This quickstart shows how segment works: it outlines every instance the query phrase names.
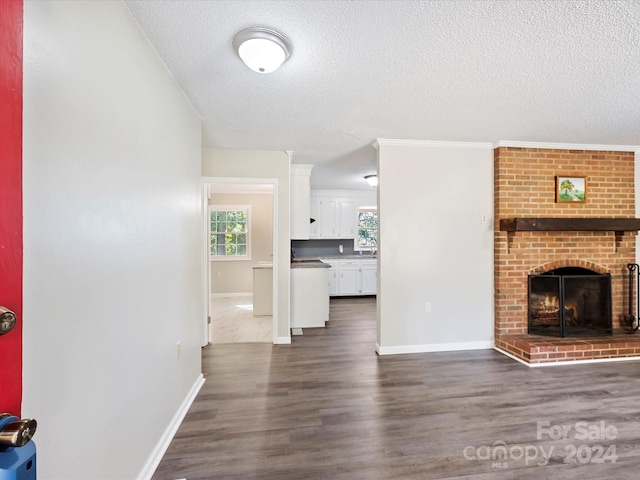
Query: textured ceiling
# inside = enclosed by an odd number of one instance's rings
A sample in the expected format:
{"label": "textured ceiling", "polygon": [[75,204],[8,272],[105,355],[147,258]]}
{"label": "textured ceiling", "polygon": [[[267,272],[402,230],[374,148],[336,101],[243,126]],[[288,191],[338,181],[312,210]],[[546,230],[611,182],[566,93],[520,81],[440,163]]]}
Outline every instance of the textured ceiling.
{"label": "textured ceiling", "polygon": [[[629,1],[271,1],[124,0],[129,9],[194,106],[203,121],[203,146],[210,149],[293,150],[294,163],[316,163],[312,177],[313,188],[369,188],[361,177],[375,171],[375,151],[370,145],[375,138],[494,142],[498,140],[640,145],[640,1]],[[235,32],[256,24],[276,29],[290,40],[293,54],[279,70],[267,76],[250,71],[238,58],[230,45]]]}

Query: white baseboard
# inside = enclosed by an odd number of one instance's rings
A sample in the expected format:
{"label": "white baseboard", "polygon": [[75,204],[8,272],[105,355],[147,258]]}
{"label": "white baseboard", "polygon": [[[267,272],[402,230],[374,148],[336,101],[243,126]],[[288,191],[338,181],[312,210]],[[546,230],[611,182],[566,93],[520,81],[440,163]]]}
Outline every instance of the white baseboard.
{"label": "white baseboard", "polygon": [[274,344],[291,344],[291,337],[289,336],[285,337],[276,337],[275,341],[274,339]]}
{"label": "white baseboard", "polygon": [[139,480],[150,480],[154,473],[188,411],[205,381],[204,377],[201,373],[193,385],[159,440],[157,444],[137,478]]}
{"label": "white baseboard", "polygon": [[241,292],[239,293],[212,293],[210,294],[210,298],[219,298],[232,297],[236,297],[253,296],[253,292]]}
{"label": "white baseboard", "polygon": [[482,342],[466,342],[456,343],[434,344],[410,345],[392,346],[382,347],[376,343],[376,352],[380,355],[388,355],[403,354],[422,353],[441,352],[452,351],[471,350],[490,349],[494,347],[493,341],[484,341]]}

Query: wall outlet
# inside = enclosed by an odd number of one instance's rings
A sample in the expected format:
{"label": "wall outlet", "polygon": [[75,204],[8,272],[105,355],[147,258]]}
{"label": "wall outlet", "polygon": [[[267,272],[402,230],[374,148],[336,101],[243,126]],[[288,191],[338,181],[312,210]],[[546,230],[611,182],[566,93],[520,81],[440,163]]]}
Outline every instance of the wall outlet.
{"label": "wall outlet", "polygon": [[176,344],[176,359],[180,359],[181,353],[181,341],[178,341]]}
{"label": "wall outlet", "polygon": [[425,311],[426,313],[430,313],[431,311],[431,302],[425,302]]}

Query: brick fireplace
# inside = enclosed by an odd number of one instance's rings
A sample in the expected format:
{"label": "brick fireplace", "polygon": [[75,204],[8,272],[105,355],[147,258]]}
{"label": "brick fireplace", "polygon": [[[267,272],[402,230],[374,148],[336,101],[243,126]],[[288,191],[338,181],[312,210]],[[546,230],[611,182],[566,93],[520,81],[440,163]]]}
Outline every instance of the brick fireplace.
{"label": "brick fireplace", "polygon": [[[640,356],[640,334],[626,334],[622,317],[628,313],[628,263],[634,263],[637,231],[634,224],[635,215],[634,152],[498,147],[494,153],[494,219],[495,347],[532,364],[577,360]],[[540,275],[553,269],[576,267],[611,276],[611,308],[614,335],[573,338],[557,338],[528,334],[528,280],[530,275]],[[585,202],[556,202],[555,180],[558,175],[587,177],[587,196]],[[553,219],[546,228],[541,227],[545,222],[531,219]]]}

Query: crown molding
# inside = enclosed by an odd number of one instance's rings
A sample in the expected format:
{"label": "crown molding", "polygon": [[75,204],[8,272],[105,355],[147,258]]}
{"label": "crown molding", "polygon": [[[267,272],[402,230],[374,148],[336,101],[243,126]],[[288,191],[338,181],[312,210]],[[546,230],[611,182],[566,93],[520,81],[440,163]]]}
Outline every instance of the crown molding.
{"label": "crown molding", "polygon": [[298,176],[310,176],[311,172],[314,167],[314,164],[290,164],[290,174]]}
{"label": "crown molding", "polygon": [[461,142],[420,140],[391,139],[379,138],[371,143],[373,148],[377,149],[381,146],[402,146],[417,147],[440,148],[460,148],[483,149],[495,149],[501,147],[549,149],[572,150],[603,151],[633,152],[640,155],[640,145],[617,145],[595,144],[562,143],[548,142],[520,141],[512,141],[502,140],[494,143],[486,142]]}
{"label": "crown molding", "polygon": [[442,141],[419,140],[391,139],[377,138],[372,144],[373,147],[377,149],[381,146],[398,146],[417,147],[440,148],[452,148],[475,149],[494,149],[494,144],[490,142],[464,142]]}
{"label": "crown molding", "polygon": [[499,141],[494,144],[494,148],[504,147],[523,148],[553,149],[568,150],[608,151],[631,152],[640,152],[640,146],[636,145],[613,145],[591,144],[561,143],[541,142],[507,141]]}

